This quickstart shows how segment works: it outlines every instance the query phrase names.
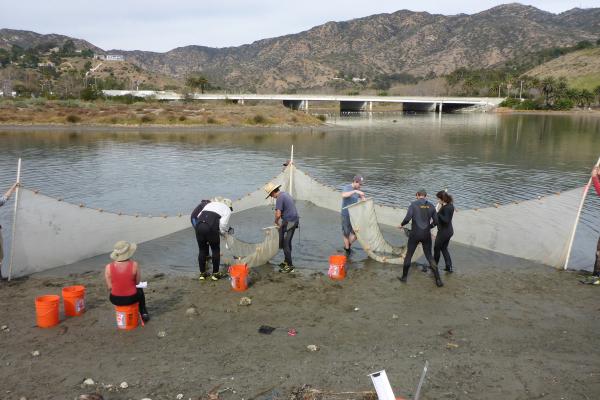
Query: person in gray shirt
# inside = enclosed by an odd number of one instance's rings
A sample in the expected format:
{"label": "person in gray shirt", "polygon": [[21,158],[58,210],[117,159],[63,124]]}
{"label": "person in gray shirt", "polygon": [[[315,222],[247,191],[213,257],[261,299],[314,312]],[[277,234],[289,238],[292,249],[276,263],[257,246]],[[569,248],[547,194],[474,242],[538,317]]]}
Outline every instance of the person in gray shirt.
{"label": "person in gray shirt", "polygon": [[[0,206],[3,206],[9,199],[18,186],[18,183],[14,183],[11,187],[4,195],[0,197]],[[0,224],[0,279],[3,279],[2,274],[2,267],[4,255],[3,246],[3,244],[2,227]]]}
{"label": "person in gray shirt", "polygon": [[275,224],[279,226],[280,246],[284,252],[285,260],[279,266],[279,272],[289,273],[294,271],[292,259],[292,239],[299,223],[299,216],[292,196],[288,193],[279,190],[281,185],[276,185],[269,183],[265,188],[268,197],[276,198]]}
{"label": "person in gray shirt", "polygon": [[353,178],[352,183],[342,186],[342,192],[341,219],[344,245],[344,249],[347,255],[350,255],[352,243],[357,239],[356,235],[351,223],[348,209],[346,207],[359,201],[360,200],[365,200],[365,194],[360,190],[361,186],[364,181],[363,176],[357,175]]}

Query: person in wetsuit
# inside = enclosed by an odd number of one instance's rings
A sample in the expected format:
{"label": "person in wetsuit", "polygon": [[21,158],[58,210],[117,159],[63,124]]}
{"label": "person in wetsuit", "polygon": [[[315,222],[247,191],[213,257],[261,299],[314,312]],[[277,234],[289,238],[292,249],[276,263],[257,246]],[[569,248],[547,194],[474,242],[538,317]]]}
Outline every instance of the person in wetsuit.
{"label": "person in wetsuit", "polygon": [[220,235],[230,232],[234,230],[228,226],[230,217],[233,210],[231,199],[225,199],[217,198],[204,206],[200,212],[196,217],[195,233],[199,250],[198,260],[200,272],[199,281],[205,281],[209,276],[206,270],[206,263],[209,252],[209,245],[212,255],[212,261],[213,271],[209,279],[216,281],[226,276],[219,271],[220,265]]}
{"label": "person in wetsuit", "polygon": [[421,244],[425,255],[434,274],[437,287],[443,286],[443,284],[436,263],[432,255],[432,246],[431,229],[438,224],[437,214],[433,205],[426,198],[427,194],[425,190],[421,189],[416,194],[417,200],[411,203],[408,209],[405,217],[400,226],[403,227],[412,221],[412,228],[409,235],[406,255],[404,260],[403,271],[400,281],[406,283],[412,257],[416,248],[419,243]]}
{"label": "person in wetsuit", "polygon": [[448,249],[449,242],[454,233],[453,229],[452,220],[454,212],[453,199],[446,191],[441,191],[436,194],[436,196],[441,207],[437,213],[438,217],[438,229],[434,245],[434,259],[436,264],[439,264],[440,257],[440,253],[443,255],[445,263],[445,270],[449,273],[453,273],[452,261]]}

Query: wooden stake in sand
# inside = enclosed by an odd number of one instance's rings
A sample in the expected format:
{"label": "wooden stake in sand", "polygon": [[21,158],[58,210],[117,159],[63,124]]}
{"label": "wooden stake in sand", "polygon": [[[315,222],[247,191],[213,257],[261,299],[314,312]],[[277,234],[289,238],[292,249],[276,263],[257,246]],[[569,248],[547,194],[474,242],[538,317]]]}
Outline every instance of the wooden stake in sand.
{"label": "wooden stake in sand", "polygon": [[13,223],[11,237],[10,255],[9,268],[8,279],[10,282],[12,275],[12,271],[14,255],[14,246],[15,240],[14,240],[17,221],[17,213],[19,198],[20,187],[21,164],[21,158],[18,159],[17,178],[16,182],[20,185],[17,185],[15,196],[14,214],[13,219]]}
{"label": "wooden stake in sand", "polygon": [[[587,194],[591,185],[592,181],[592,177],[590,177],[587,184],[584,188],[584,190],[579,207],[575,220],[572,231],[567,252],[564,266],[564,270],[567,270],[572,249],[573,244],[575,237],[577,227]],[[600,157],[594,166],[596,167],[600,166]]]}

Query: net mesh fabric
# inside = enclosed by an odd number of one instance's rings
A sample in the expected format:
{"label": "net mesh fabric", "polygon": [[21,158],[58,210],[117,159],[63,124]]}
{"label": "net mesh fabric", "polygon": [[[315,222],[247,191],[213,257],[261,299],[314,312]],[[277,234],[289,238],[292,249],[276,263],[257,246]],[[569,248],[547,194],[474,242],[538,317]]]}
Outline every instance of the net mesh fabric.
{"label": "net mesh fabric", "polygon": [[[122,239],[139,243],[159,238],[190,227],[186,211],[185,216],[154,217],[117,214],[75,205],[20,188],[13,252],[13,276],[21,276],[72,263],[108,252],[116,241]],[[455,229],[454,242],[502,253],[557,267],[564,265],[567,247],[583,187],[562,193],[509,205],[456,212],[453,223]],[[380,262],[399,263],[403,261],[404,250],[389,244],[383,236],[379,224],[399,226],[406,213],[406,209],[377,205],[371,199],[349,207],[350,216],[359,241],[370,257]],[[341,193],[319,182],[291,164],[271,181],[298,200],[310,202],[321,208],[340,212]],[[225,239],[224,260],[230,264],[239,256],[242,262],[254,266],[264,264],[276,254],[278,249],[277,228],[266,228],[264,241],[254,244],[244,243],[229,234]],[[234,202],[234,211],[238,212],[271,204],[271,200],[265,199],[265,191],[261,187]]]}

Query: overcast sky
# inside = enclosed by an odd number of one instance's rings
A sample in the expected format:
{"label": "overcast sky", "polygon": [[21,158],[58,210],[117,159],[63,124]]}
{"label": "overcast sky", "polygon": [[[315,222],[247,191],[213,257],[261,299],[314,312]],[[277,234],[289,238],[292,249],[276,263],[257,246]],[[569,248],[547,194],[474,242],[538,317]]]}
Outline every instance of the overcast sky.
{"label": "overcast sky", "polygon": [[[57,33],[84,39],[104,49],[146,50],[162,52],[185,45],[202,45],[212,47],[236,46],[262,39],[300,32],[329,21],[341,21],[381,13],[388,13],[403,9],[450,15],[461,13],[473,14],[509,1],[480,0],[424,1],[367,0],[148,0],[0,0],[0,28],[8,28],[34,31],[40,33]],[[523,2],[544,10],[557,13],[576,7],[586,8],[600,7],[600,0],[535,0]]]}

